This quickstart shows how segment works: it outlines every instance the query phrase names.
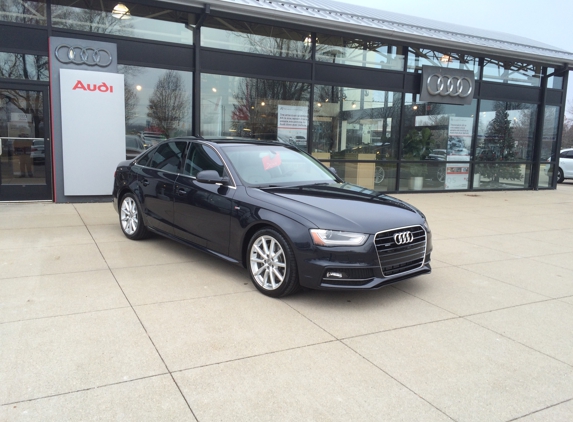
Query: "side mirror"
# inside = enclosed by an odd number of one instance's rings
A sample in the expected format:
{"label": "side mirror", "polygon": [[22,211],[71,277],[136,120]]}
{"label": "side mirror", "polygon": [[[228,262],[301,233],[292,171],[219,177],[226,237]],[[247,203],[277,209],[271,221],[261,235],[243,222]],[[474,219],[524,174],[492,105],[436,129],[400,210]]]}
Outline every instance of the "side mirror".
{"label": "side mirror", "polygon": [[197,174],[197,181],[203,183],[215,184],[219,183],[224,184],[229,184],[229,178],[225,177],[221,177],[217,171],[213,170],[203,170]]}
{"label": "side mirror", "polygon": [[334,167],[330,167],[328,168],[331,173],[335,175],[337,175],[337,172],[335,168]]}

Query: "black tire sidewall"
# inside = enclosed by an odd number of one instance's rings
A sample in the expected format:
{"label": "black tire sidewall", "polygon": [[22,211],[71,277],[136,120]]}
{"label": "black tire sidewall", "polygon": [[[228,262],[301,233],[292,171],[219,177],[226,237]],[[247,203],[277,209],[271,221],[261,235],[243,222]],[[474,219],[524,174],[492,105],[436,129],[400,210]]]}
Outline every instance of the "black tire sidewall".
{"label": "black tire sidewall", "polygon": [[563,172],[561,168],[558,169],[557,179],[557,183],[562,183],[564,180],[564,176]]}

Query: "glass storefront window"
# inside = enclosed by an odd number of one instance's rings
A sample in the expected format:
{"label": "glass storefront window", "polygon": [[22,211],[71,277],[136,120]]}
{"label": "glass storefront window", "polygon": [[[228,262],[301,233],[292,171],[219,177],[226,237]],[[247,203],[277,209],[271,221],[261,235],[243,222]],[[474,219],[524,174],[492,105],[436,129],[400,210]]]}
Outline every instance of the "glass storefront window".
{"label": "glass storefront window", "polygon": [[[432,103],[420,103],[415,100],[416,96],[411,94],[406,94],[403,113],[404,119],[404,130],[401,141],[402,161],[419,162],[401,166],[401,178],[419,177],[423,178],[424,189],[469,189],[468,175],[470,156],[471,152],[477,101],[473,100],[470,105],[455,105]],[[410,184],[401,180],[399,189]]]}
{"label": "glass storefront window", "polygon": [[402,94],[393,92],[318,85],[315,88],[315,94],[313,130],[313,141],[311,152],[316,153],[329,153],[332,159],[372,159],[389,160],[396,159],[397,141],[399,127],[401,102]]}
{"label": "glass storefront window", "polygon": [[550,159],[554,162],[557,143],[558,128],[561,108],[557,106],[551,106],[547,105],[545,109],[543,133],[540,158],[543,161]]}
{"label": "glass storefront window", "polygon": [[480,109],[476,156],[476,161],[488,161],[492,162],[503,161],[530,161],[532,157],[537,111],[537,105],[533,104],[486,100],[482,100]]}
{"label": "glass storefront window", "polygon": [[482,100],[479,115],[479,123],[476,150],[476,161],[481,163],[476,165],[476,170],[481,188],[498,189],[528,187],[530,166],[521,164],[507,164],[508,161],[528,161],[532,159],[537,111],[537,105],[524,103]]}
{"label": "glass storefront window", "polygon": [[528,187],[530,182],[530,176],[531,164],[485,164],[475,163],[474,185],[474,189],[524,189]]}
{"label": "glass storefront window", "polygon": [[535,65],[527,63],[506,61],[500,61],[486,58],[483,75],[483,81],[489,81],[538,87],[540,87],[542,68],[540,65]]}
{"label": "glass storefront window", "polygon": [[307,33],[285,28],[240,21],[225,19],[217,17],[208,17],[201,29],[201,46],[207,47],[258,54],[304,59],[310,59],[312,48],[311,36]]}
{"label": "glass storefront window", "polygon": [[30,0],[2,0],[0,3],[0,21],[5,21],[25,24],[46,25],[46,4],[45,0],[32,1]]}
{"label": "glass storefront window", "polygon": [[404,62],[403,47],[395,46],[379,41],[367,41],[359,39],[341,37],[323,34],[317,34],[316,60],[318,61],[374,68],[381,69],[402,71],[404,68]]}
{"label": "glass storefront window", "polygon": [[167,9],[152,7],[143,4],[123,3],[107,0],[78,2],[74,0],[54,0],[51,7],[52,19],[52,24],[56,27],[74,30],[108,34],[189,45],[193,43],[193,26],[195,22],[195,15],[188,13]]}
{"label": "glass storefront window", "polygon": [[429,66],[434,66],[457,69],[473,71],[477,79],[479,76],[479,59],[470,55],[449,51],[442,51],[410,47],[408,51],[408,72],[421,72],[424,65]]}
{"label": "glass storefront window", "polygon": [[555,164],[545,163],[540,165],[539,173],[538,188],[552,188],[552,181],[553,173],[555,166]]}
{"label": "glass storefront window", "polygon": [[310,85],[304,83],[208,74],[201,74],[201,122],[200,135],[205,136],[236,136],[267,140],[275,140],[294,145],[306,151],[307,144],[309,101]]}
{"label": "glass storefront window", "polygon": [[45,142],[46,131],[44,122],[43,93],[39,91],[0,89],[0,187],[10,185],[46,185],[47,181],[46,176],[47,171],[46,164],[49,147]]}
{"label": "glass storefront window", "polygon": [[42,56],[22,54],[0,52],[0,78],[48,81],[49,77],[48,60],[47,56]]}
{"label": "glass storefront window", "polygon": [[460,162],[456,163],[435,161],[426,163],[405,163],[401,164],[401,168],[399,186],[399,191],[442,190],[459,190],[468,189],[468,180],[471,164],[468,162]]}
{"label": "glass storefront window", "polygon": [[542,163],[540,169],[539,173],[538,188],[545,188],[552,187],[552,173],[556,159],[557,138],[559,121],[561,109],[560,107],[547,105],[545,108],[543,131],[540,159]]}
{"label": "glass storefront window", "polygon": [[[395,190],[395,181],[396,165],[387,161],[397,160],[398,133],[399,129],[402,94],[394,92],[315,85],[313,112],[313,139],[310,151],[314,157],[325,162],[329,160],[344,160],[349,162],[339,168],[333,163],[340,176],[349,182],[358,184],[375,190]],[[356,163],[356,161],[371,161],[371,163]],[[393,179],[393,182],[385,179]]]}
{"label": "glass storefront window", "polygon": [[189,72],[151,68],[120,65],[117,71],[124,75],[126,132],[127,156],[133,156],[164,139],[179,136],[192,135],[192,85],[193,73]]}
{"label": "glass storefront window", "polygon": [[[563,89],[563,84],[564,80],[563,76],[551,76],[548,78],[548,82],[547,87],[551,89]],[[551,74],[555,72],[555,68],[548,68],[547,70],[547,74]]]}

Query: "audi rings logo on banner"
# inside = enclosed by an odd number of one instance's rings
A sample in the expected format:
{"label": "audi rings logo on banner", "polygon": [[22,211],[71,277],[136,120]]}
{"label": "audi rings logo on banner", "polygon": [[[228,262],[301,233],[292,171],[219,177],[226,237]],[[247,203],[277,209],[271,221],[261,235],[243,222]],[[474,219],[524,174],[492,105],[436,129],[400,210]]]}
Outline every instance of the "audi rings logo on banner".
{"label": "audi rings logo on banner", "polygon": [[105,67],[110,66],[113,60],[111,53],[104,49],[78,46],[73,46],[62,44],[57,47],[55,51],[55,56],[61,63],[70,64],[94,66]]}
{"label": "audi rings logo on banner", "polygon": [[[427,91],[432,95],[448,96],[464,98],[469,96],[473,90],[472,82],[470,78],[463,76],[456,76],[433,74],[427,78]],[[434,83],[435,81],[435,85],[431,85]]]}
{"label": "audi rings logo on banner", "polygon": [[407,244],[413,242],[414,238],[413,234],[409,231],[405,231],[405,232],[396,233],[393,237],[396,244],[398,245],[402,245]]}

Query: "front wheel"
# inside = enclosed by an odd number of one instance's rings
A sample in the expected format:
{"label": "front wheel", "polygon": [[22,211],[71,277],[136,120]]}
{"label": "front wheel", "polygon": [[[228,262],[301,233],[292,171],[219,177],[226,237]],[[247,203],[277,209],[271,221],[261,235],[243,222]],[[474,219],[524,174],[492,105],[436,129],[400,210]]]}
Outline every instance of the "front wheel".
{"label": "front wheel", "polygon": [[563,183],[564,179],[564,177],[563,170],[560,168],[558,168],[557,179],[557,183]]}
{"label": "front wheel", "polygon": [[119,216],[121,229],[126,237],[132,240],[139,240],[147,237],[149,233],[143,222],[143,217],[138,204],[135,198],[132,194],[126,194],[121,200]]}
{"label": "front wheel", "polygon": [[291,248],[282,235],[272,229],[263,229],[254,234],[250,242],[248,248],[248,270],[253,283],[260,292],[268,296],[277,298],[291,294],[297,291],[300,286],[298,280],[297,268],[295,258]]}

